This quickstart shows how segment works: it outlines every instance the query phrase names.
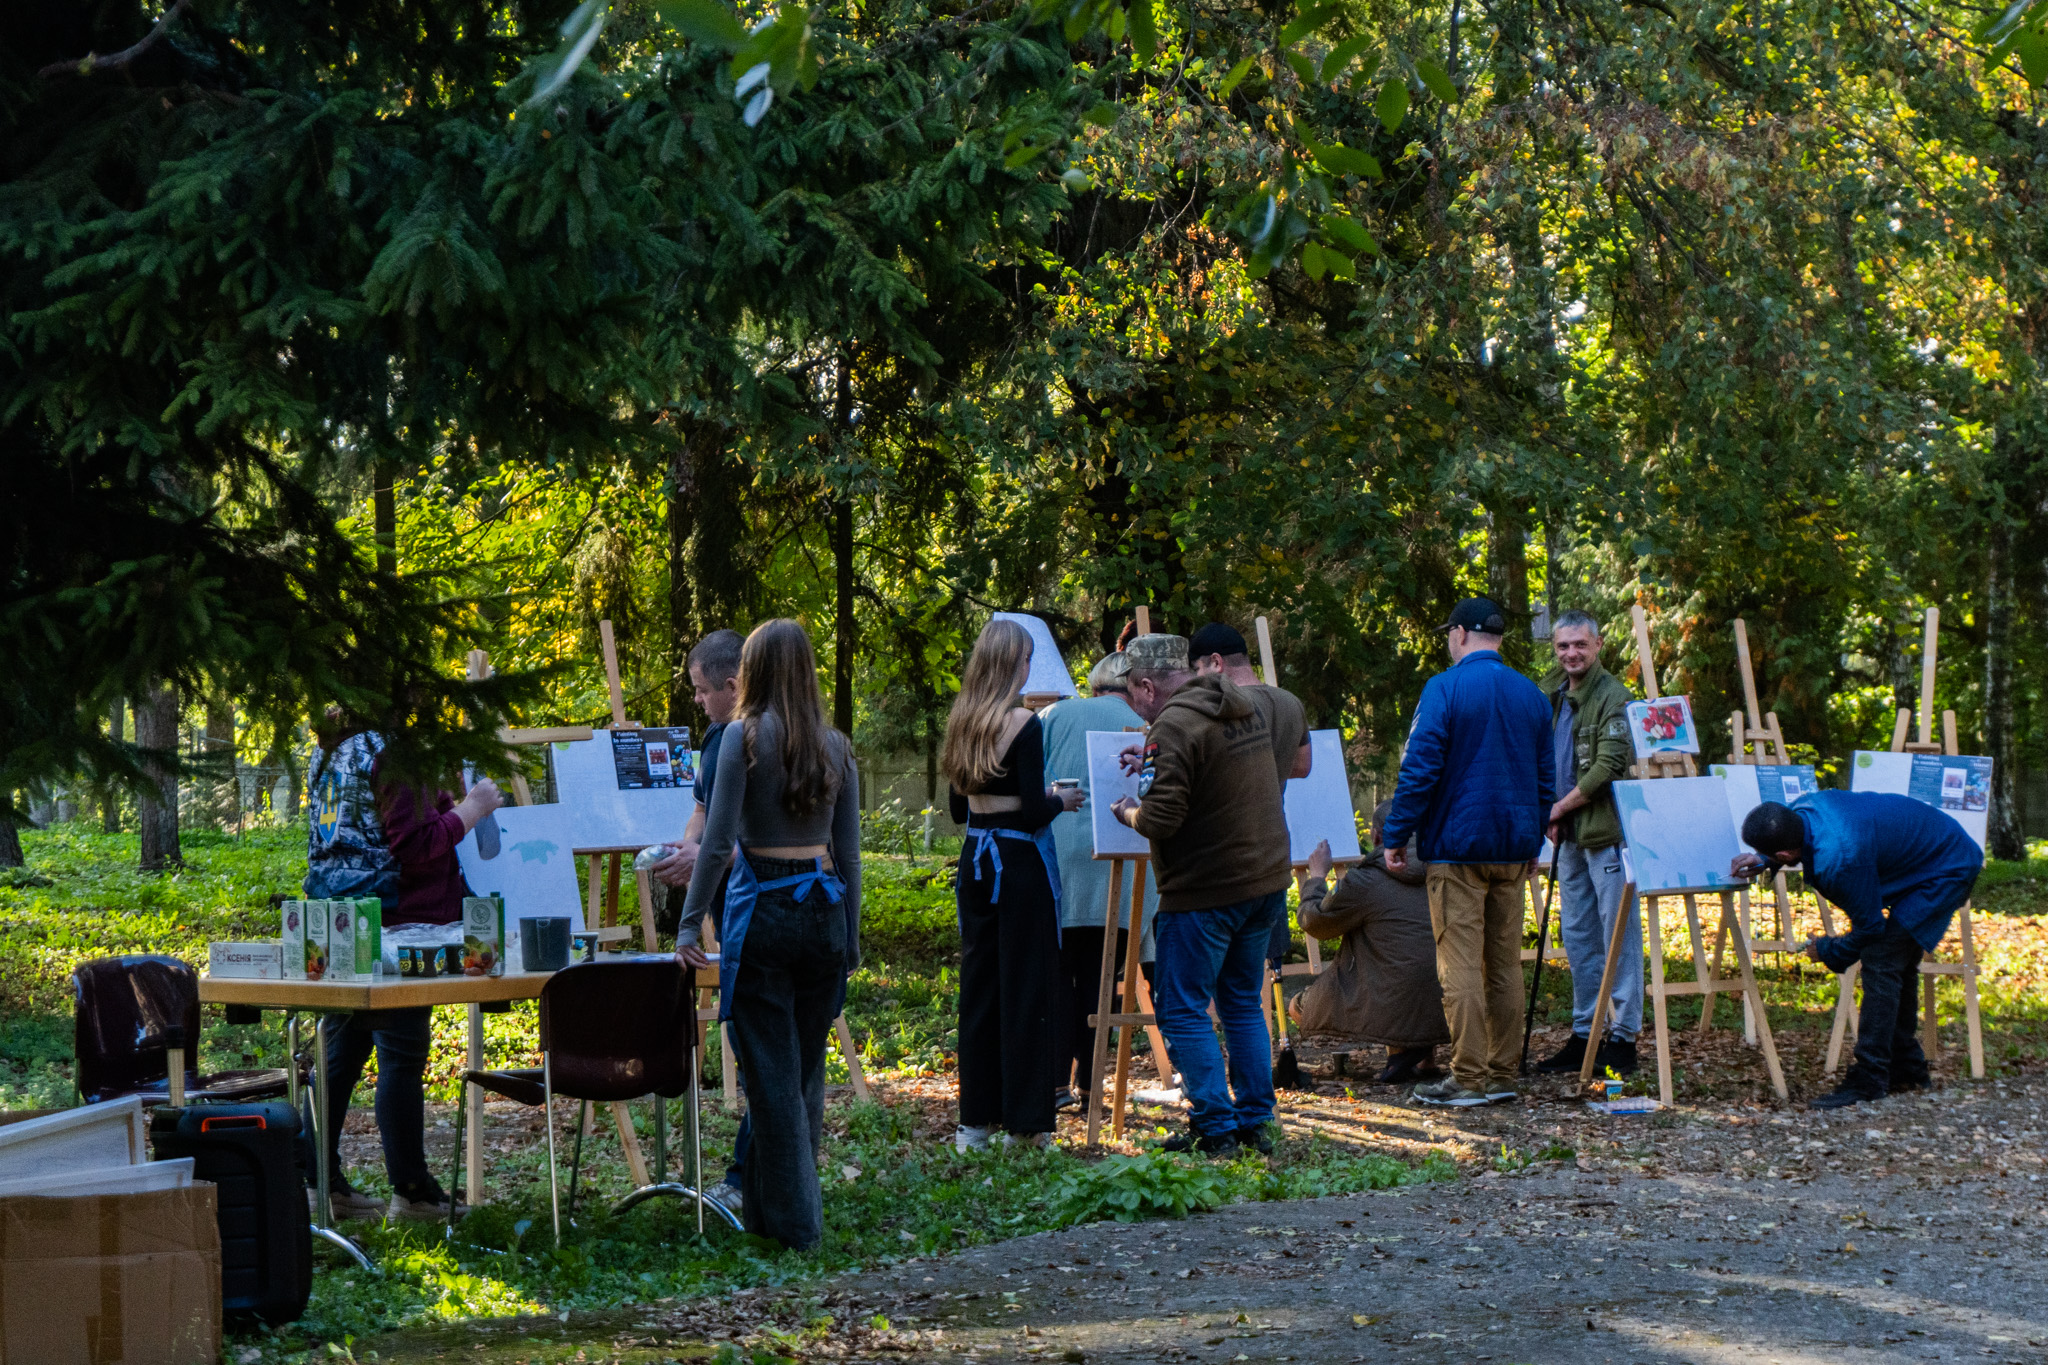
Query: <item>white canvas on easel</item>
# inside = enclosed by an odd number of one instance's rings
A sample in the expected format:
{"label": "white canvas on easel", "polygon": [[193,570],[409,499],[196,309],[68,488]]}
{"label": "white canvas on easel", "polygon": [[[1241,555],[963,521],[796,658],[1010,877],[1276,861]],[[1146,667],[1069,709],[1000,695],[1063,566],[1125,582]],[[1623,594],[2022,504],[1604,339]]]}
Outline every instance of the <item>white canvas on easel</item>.
{"label": "white canvas on easel", "polygon": [[1335,729],[1310,731],[1308,735],[1313,760],[1308,777],[1287,781],[1282,795],[1290,843],[1290,861],[1297,865],[1306,863],[1318,842],[1327,838],[1334,863],[1356,862],[1363,859],[1345,766],[1341,733]]}
{"label": "white canvas on easel", "polygon": [[638,847],[680,839],[695,806],[695,786],[624,790],[620,789],[610,730],[596,729],[590,741],[557,742],[551,746],[558,802],[565,814],[564,827],[572,850]]}
{"label": "white canvas on easel", "polygon": [[568,833],[569,813],[565,805],[503,806],[495,814],[500,833],[495,857],[485,858],[473,829],[455,849],[466,881],[474,896],[501,895],[509,921],[531,916],[581,916],[581,900],[575,858]]}
{"label": "white canvas on easel", "polygon": [[1743,850],[1731,816],[1724,780],[1712,776],[1645,780],[1619,780],[1610,784],[1643,894],[1733,890],[1745,884],[1730,874],[1731,863]]}
{"label": "white canvas on easel", "polygon": [[1096,731],[1087,733],[1091,823],[1095,859],[1150,857],[1150,840],[1116,819],[1111,807],[1122,797],[1138,799],[1138,774],[1124,772],[1120,757],[1124,750],[1143,744],[1143,734],[1131,731]]}
{"label": "white canvas on easel", "polygon": [[1031,639],[1033,650],[1027,679],[1021,691],[1026,695],[1069,697],[1078,695],[1060,651],[1045,622],[1039,617],[1022,613],[996,612],[993,619],[1011,621],[1024,628]]}

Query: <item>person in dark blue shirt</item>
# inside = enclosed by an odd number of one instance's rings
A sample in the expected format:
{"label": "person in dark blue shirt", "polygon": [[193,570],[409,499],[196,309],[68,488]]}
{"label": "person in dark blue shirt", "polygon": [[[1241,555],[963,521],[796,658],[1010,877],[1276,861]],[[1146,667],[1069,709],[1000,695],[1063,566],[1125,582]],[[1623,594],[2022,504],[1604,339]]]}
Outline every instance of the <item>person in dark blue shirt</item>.
{"label": "person in dark blue shirt", "polygon": [[1958,910],[1968,901],[1983,865],[1983,852],[1957,821],[1939,809],[1904,795],[1826,791],[1801,797],[1792,807],[1768,801],[1748,813],[1741,837],[1756,853],[1737,856],[1732,870],[1739,877],[1803,863],[1807,883],[1846,914],[1852,928],[1843,935],[1814,937],[1806,946],[1807,955],[1838,974],[1861,962],[1862,997],[1855,1060],[1840,1088],[1813,1101],[1813,1108],[1840,1108],[1929,1084],[1929,1067],[1915,1030],[1915,985],[1922,956],[1940,943]]}
{"label": "person in dark blue shirt", "polygon": [[1514,1099],[1521,1043],[1523,881],[1539,851],[1557,794],[1550,705],[1536,685],[1506,664],[1498,652],[1508,625],[1500,607],[1484,598],[1459,603],[1443,630],[1454,666],[1427,682],[1413,723],[1384,833],[1386,870],[1397,875],[1407,868],[1406,847],[1412,834],[1428,867],[1427,884],[1445,1012],[1452,1037],[1452,1074],[1413,1093],[1419,1103],[1465,1107]]}

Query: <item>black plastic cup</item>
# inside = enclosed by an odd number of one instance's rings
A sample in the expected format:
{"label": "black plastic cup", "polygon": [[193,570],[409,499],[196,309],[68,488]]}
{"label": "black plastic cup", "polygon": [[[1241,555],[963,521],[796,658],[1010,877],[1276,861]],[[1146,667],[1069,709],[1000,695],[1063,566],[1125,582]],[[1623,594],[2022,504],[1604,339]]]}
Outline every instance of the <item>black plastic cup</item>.
{"label": "black plastic cup", "polygon": [[568,964],[573,920],[569,917],[523,917],[519,921],[523,971],[532,972],[549,972],[563,970]]}

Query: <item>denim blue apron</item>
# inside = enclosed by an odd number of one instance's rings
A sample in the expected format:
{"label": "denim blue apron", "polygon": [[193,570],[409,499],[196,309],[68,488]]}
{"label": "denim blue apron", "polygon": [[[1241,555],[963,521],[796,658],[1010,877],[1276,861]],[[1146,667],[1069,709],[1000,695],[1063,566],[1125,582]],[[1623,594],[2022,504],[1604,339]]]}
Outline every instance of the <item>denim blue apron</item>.
{"label": "denim blue apron", "polygon": [[1053,896],[1056,940],[1063,938],[1059,924],[1062,887],[1056,848],[1049,824],[1032,833],[1008,828],[986,828],[969,825],[965,830],[962,863],[974,881],[982,881],[984,860],[989,864],[992,883],[989,899],[991,904],[999,903],[1002,883],[1003,864],[999,840],[1010,839],[1034,844],[1042,857]]}
{"label": "denim blue apron", "polygon": [[756,900],[763,891],[789,891],[793,900],[800,902],[808,897],[814,887],[822,887],[830,904],[844,906],[847,923],[847,943],[850,951],[855,941],[856,928],[853,905],[845,895],[845,884],[835,872],[824,868],[822,858],[813,858],[814,870],[761,883],[743,850],[735,850],[729,872],[724,905],[719,967],[719,1021],[729,1021],[744,940]]}

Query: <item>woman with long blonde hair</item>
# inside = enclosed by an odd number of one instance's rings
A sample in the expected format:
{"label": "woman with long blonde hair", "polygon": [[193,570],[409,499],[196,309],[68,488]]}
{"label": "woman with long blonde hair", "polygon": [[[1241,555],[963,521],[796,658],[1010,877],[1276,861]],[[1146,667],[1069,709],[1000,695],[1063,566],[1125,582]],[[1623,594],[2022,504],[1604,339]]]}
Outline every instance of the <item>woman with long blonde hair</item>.
{"label": "woman with long blonde hair", "polygon": [[753,1134],[741,1181],[746,1229],[801,1250],[822,1238],[822,1197],[815,1166],[821,1138],[826,1043],[844,1001],[847,976],[857,963],[860,897],[859,784],[850,739],[825,723],[811,644],[799,622],[779,618],[755,628],[742,649],[734,733],[722,740],[703,837],[677,934],[678,957],[693,967],[709,965],[700,945],[702,919],[725,881],[719,968],[721,1020],[728,1020],[747,1087]]}
{"label": "woman with long blonde hair", "polygon": [[1012,1139],[1043,1145],[1055,1127],[1055,1091],[1063,1080],[1062,993],[1059,957],[1059,877],[1049,822],[1059,813],[1079,809],[1084,799],[1079,789],[1056,790],[1045,783],[1043,731],[1036,715],[1020,704],[1032,657],[1031,637],[1014,621],[996,619],[983,629],[964,668],[960,695],[947,721],[940,763],[950,787],[950,813],[967,828],[956,885],[963,949],[959,996],[960,1119],[954,1142],[962,1150],[986,1145],[998,1126]]}

